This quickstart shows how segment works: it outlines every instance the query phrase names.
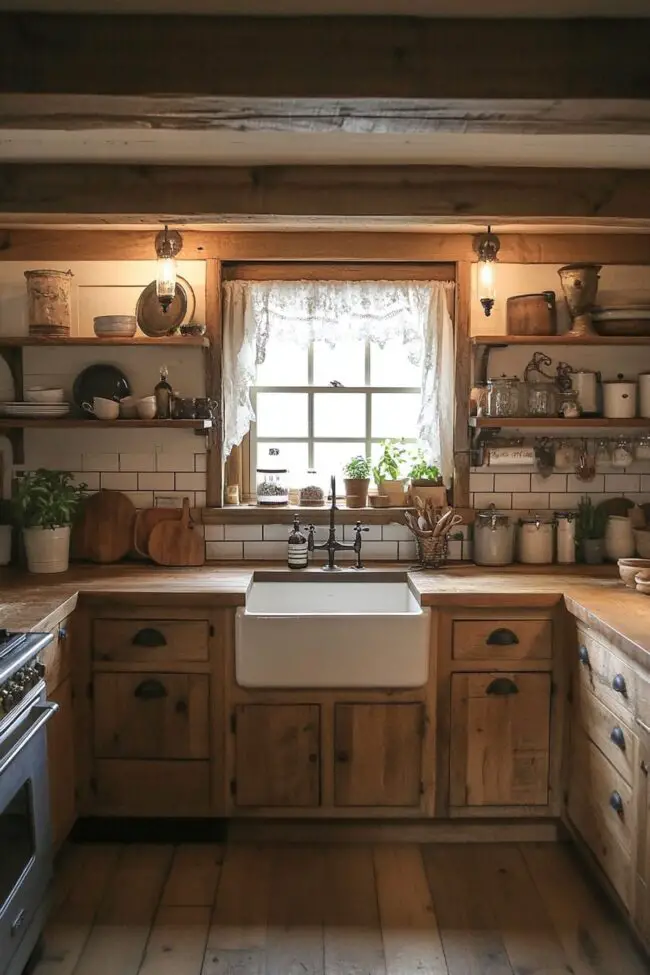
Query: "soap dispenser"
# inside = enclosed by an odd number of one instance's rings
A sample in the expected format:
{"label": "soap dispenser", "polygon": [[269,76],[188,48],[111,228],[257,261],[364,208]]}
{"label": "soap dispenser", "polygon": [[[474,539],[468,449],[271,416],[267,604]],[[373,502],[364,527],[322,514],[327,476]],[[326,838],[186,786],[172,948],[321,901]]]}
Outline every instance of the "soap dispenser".
{"label": "soap dispenser", "polygon": [[292,569],[303,569],[307,567],[308,563],[308,543],[307,539],[300,529],[300,525],[298,517],[294,516],[293,527],[288,539],[288,566]]}

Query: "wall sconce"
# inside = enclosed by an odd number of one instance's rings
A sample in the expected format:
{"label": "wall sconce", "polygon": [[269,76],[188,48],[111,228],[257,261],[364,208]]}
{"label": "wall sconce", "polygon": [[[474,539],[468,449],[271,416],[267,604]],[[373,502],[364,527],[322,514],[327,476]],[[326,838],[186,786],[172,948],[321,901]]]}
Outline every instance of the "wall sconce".
{"label": "wall sconce", "polygon": [[167,313],[169,307],[175,296],[176,288],[176,256],[183,247],[181,234],[174,230],[170,232],[166,224],[164,230],[158,233],[155,239],[155,247],[157,258],[156,293],[164,313]]}
{"label": "wall sconce", "polygon": [[477,276],[478,290],[478,296],[486,317],[490,316],[495,300],[495,266],[500,245],[500,239],[490,231],[492,227],[488,226],[487,233],[475,237],[474,248],[478,256],[478,272]]}

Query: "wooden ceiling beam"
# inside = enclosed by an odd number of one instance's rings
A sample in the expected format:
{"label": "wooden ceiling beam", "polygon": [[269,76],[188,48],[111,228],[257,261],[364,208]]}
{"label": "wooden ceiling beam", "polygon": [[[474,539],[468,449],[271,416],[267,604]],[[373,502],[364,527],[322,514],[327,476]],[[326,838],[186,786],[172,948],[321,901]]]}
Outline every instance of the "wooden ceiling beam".
{"label": "wooden ceiling beam", "polygon": [[280,224],[291,217],[320,218],[389,218],[493,222],[516,219],[637,220],[650,219],[650,170],[622,170],[440,166],[310,166],[234,167],[43,164],[0,164],[0,214],[8,224],[13,217],[60,217],[63,223],[152,221],[220,223],[227,219],[266,219]]}

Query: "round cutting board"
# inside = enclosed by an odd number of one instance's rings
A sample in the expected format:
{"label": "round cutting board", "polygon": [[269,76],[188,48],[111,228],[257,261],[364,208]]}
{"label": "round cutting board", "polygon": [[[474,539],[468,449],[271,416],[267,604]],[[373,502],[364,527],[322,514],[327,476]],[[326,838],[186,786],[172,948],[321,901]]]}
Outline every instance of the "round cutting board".
{"label": "round cutting board", "polygon": [[131,550],[136,512],[134,505],[127,496],[118,491],[102,490],[89,497],[84,504],[80,518],[74,528],[74,551],[76,556],[100,563],[109,563],[118,561],[126,556]]}

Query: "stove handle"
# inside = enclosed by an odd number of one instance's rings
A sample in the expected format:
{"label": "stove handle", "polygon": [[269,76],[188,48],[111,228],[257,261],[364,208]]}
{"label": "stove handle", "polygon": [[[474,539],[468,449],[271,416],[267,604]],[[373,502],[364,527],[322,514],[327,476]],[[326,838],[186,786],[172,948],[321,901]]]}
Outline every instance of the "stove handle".
{"label": "stove handle", "polygon": [[52,702],[34,705],[30,710],[30,714],[36,712],[38,716],[23,735],[19,739],[6,755],[0,761],[0,776],[1,776],[32,739],[59,709],[59,705]]}

